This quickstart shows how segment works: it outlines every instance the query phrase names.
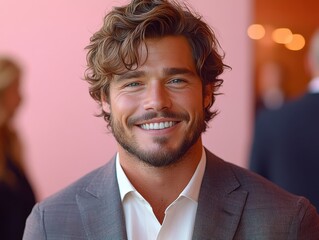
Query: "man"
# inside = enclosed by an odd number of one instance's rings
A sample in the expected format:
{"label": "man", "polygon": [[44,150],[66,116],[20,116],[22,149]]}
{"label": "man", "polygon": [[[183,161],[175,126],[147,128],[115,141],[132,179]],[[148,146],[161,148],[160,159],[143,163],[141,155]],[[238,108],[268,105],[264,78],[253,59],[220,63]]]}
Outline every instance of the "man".
{"label": "man", "polygon": [[222,57],[218,52],[219,45],[212,30],[195,14],[176,3],[165,0],[133,0],[129,5],[115,8],[107,15],[101,30],[94,34],[88,47],[88,69],[86,78],[91,85],[90,90],[91,96],[101,104],[103,116],[118,143],[118,152],[111,161],[45,201],[36,205],[27,222],[24,239],[171,239],[319,239],[319,218],[313,206],[305,198],[297,197],[283,191],[257,175],[223,161],[204,148],[200,136],[205,130],[208,122],[217,113],[210,111],[216,93],[222,81],[218,78],[226,66],[222,61]]}
{"label": "man", "polygon": [[264,111],[260,113],[257,119],[255,127],[255,133],[250,162],[250,168],[260,174],[287,190],[295,194],[306,196],[316,207],[319,211],[319,180],[318,176],[319,168],[319,79],[319,29],[313,36],[310,42],[307,56],[309,71],[312,77],[309,86],[309,91],[298,99],[289,102],[279,109],[272,111]]}

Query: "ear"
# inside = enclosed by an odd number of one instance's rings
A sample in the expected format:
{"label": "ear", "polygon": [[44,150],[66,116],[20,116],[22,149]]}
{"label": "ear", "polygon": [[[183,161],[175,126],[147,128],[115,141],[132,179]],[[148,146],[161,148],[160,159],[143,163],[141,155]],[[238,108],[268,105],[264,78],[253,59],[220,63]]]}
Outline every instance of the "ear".
{"label": "ear", "polygon": [[213,100],[213,94],[214,88],[213,84],[209,83],[211,84],[207,84],[204,89],[203,98],[204,108],[207,108],[210,104],[211,106],[211,104]]}
{"label": "ear", "polygon": [[104,112],[109,112],[110,110],[110,105],[106,95],[104,95],[106,94],[102,92],[101,95],[101,105]]}

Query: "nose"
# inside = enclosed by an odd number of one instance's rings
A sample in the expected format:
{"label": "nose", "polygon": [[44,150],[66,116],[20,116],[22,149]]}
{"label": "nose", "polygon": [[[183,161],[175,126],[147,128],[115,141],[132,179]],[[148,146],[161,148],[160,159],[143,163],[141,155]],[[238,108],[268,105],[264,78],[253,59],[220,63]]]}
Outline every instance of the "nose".
{"label": "nose", "polygon": [[158,82],[155,82],[151,84],[150,83],[146,90],[146,94],[144,102],[144,108],[145,110],[149,110],[160,111],[161,110],[170,108],[172,104],[171,97],[168,90],[167,89],[164,85]]}

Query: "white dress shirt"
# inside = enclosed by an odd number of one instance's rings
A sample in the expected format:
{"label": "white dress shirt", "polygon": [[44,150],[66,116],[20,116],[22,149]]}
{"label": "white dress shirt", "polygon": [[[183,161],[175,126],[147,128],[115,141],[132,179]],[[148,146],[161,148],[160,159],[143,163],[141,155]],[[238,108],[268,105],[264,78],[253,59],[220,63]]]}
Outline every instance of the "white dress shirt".
{"label": "white dress shirt", "polygon": [[117,153],[116,164],[116,170],[120,193],[124,211],[126,226],[128,240],[190,240],[192,237],[198,202],[199,192],[206,165],[206,156],[203,148],[201,159],[194,174],[188,184],[175,201],[169,205],[165,211],[165,217],[162,226],[158,221],[150,205],[138,192],[129,181],[122,168],[119,161],[119,156]]}
{"label": "white dress shirt", "polygon": [[312,79],[310,83],[309,84],[309,92],[312,93],[319,93],[319,77],[315,77],[317,78]]}

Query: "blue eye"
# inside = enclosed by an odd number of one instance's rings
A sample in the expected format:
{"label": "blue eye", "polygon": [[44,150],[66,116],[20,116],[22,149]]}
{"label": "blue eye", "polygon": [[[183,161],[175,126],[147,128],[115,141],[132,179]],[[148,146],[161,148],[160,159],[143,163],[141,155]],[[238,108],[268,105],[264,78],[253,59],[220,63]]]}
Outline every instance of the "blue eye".
{"label": "blue eye", "polygon": [[169,83],[181,83],[185,81],[181,79],[172,79],[172,81],[171,79]]}
{"label": "blue eye", "polygon": [[136,82],[133,82],[128,84],[127,83],[126,87],[135,87],[140,86],[140,83]]}
{"label": "blue eye", "polygon": [[173,78],[168,81],[166,85],[168,85],[166,86],[172,89],[183,89],[189,85],[189,81],[186,79],[177,78]]}

